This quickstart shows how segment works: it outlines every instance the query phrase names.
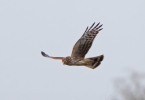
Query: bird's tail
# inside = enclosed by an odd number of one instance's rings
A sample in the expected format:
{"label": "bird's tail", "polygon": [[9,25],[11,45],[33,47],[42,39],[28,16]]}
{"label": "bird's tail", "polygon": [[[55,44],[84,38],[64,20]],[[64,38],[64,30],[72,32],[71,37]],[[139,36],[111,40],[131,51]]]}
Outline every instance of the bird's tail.
{"label": "bird's tail", "polygon": [[100,65],[101,64],[101,60],[102,62],[104,58],[104,55],[100,55],[100,56],[88,58],[86,58],[93,61],[88,65],[85,65],[88,67],[94,69]]}

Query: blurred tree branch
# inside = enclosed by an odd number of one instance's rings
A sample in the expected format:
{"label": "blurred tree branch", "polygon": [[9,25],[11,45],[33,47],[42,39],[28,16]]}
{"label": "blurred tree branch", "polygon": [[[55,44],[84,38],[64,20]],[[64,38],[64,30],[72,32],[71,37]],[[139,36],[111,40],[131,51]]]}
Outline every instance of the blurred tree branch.
{"label": "blurred tree branch", "polygon": [[115,79],[114,83],[115,91],[116,89],[115,94],[116,94],[113,98],[112,100],[145,100],[145,84],[142,83],[145,83],[145,74],[138,73],[136,72],[132,72],[130,76],[128,77],[130,78],[119,78]]}

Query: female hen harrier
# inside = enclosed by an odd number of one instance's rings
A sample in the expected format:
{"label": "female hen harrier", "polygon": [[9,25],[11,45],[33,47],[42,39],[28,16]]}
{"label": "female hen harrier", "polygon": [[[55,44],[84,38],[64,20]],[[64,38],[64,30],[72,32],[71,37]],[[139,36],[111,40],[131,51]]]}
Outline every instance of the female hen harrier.
{"label": "female hen harrier", "polygon": [[93,23],[91,27],[88,30],[88,26],[82,36],[76,43],[73,48],[71,56],[63,57],[53,57],[46,54],[42,51],[41,50],[41,54],[45,57],[46,57],[54,59],[62,60],[63,64],[71,66],[84,66],[94,69],[101,64],[102,59],[103,61],[104,56],[102,55],[94,57],[89,58],[85,58],[85,56],[89,50],[92,45],[92,44],[94,40],[94,39],[99,32],[100,31],[104,28],[100,28],[103,26],[99,24],[101,23],[99,23],[95,26],[94,27],[95,23]]}

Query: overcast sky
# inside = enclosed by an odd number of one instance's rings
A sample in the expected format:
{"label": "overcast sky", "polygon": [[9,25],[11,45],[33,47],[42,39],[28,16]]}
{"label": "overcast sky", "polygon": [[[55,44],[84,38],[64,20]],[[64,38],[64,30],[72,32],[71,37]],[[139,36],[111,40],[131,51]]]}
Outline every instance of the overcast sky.
{"label": "overcast sky", "polygon": [[[113,79],[119,76],[125,76],[128,71],[133,70],[141,72],[145,71],[145,0],[0,0],[0,100],[110,100],[114,90],[112,82]],[[93,22],[99,23],[103,24],[103,29],[96,37],[92,47],[86,56],[87,58],[104,54],[105,58],[101,65],[97,68],[93,70],[86,67],[64,66],[61,61],[54,60],[45,58],[41,56],[40,52],[44,51],[52,56],[70,56],[72,48],[76,41],[81,37],[87,26],[91,26]]]}

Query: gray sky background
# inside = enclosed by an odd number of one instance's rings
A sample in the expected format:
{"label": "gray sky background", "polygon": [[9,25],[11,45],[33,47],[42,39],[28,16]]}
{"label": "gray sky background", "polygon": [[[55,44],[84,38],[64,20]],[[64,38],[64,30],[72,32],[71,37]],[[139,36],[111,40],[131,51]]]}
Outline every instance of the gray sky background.
{"label": "gray sky background", "polygon": [[[145,1],[143,0],[0,0],[0,71],[0,100],[110,100],[114,90],[112,84],[112,80],[118,76],[125,76],[131,69],[141,72],[145,71]],[[103,25],[103,30],[99,33],[94,42],[92,47],[86,56],[89,57],[97,56],[103,54],[105,55],[105,59],[99,67],[94,70],[85,67],[67,66],[63,66],[61,62],[45,58],[41,56],[40,51],[44,51],[50,55],[55,56],[69,56],[73,46],[83,33],[87,26],[91,26],[93,22],[101,22]]]}

